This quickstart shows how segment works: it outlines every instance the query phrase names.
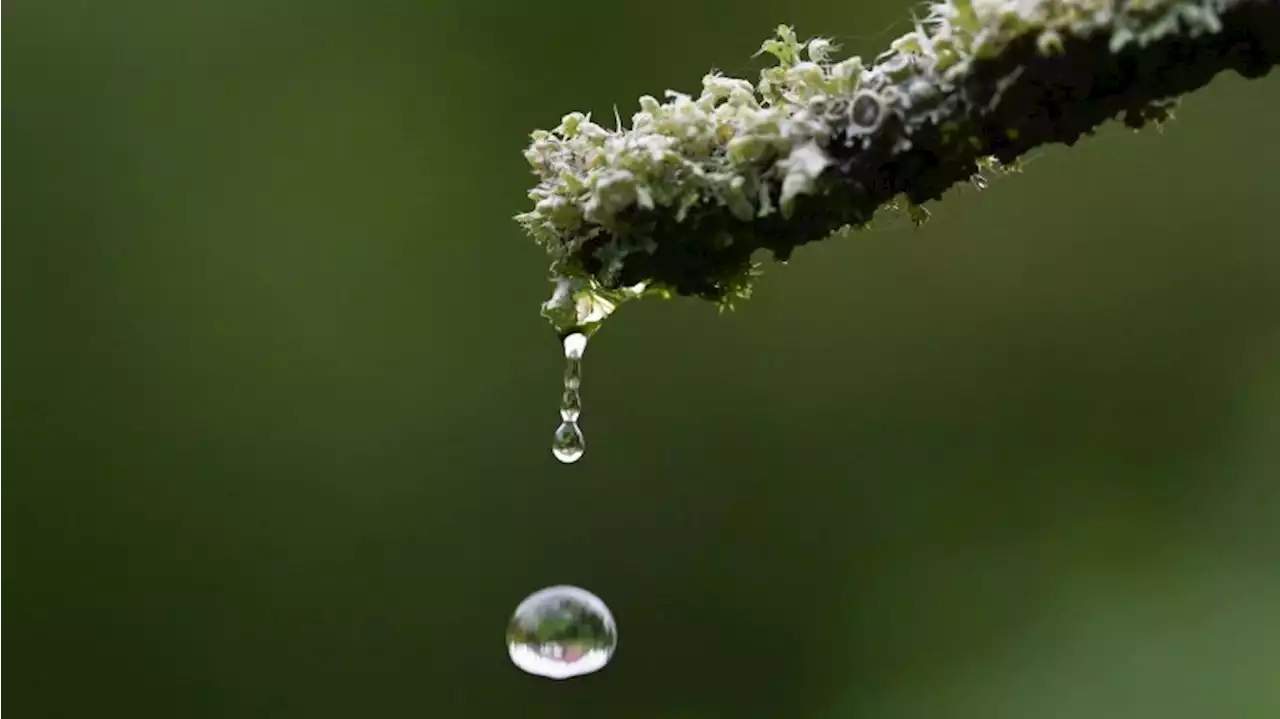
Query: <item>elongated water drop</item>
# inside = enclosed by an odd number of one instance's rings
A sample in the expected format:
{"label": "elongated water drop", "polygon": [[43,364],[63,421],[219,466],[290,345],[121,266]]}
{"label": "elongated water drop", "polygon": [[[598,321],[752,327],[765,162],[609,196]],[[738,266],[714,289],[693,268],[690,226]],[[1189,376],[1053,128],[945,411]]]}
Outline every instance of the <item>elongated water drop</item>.
{"label": "elongated water drop", "polygon": [[560,411],[562,419],[567,422],[576,422],[580,415],[581,411],[581,403],[580,392],[578,388],[566,386],[561,398]]}
{"label": "elongated water drop", "polygon": [[564,387],[560,405],[561,423],[553,436],[552,453],[562,463],[573,463],[580,459],[585,452],[585,438],[578,423],[581,412],[581,398],[580,393],[582,356],[585,350],[587,341],[586,335],[580,332],[575,332],[566,336],[563,342],[566,364],[563,381]]}
{"label": "elongated water drop", "polygon": [[578,587],[562,585],[545,588],[532,594],[519,604],[508,624],[506,638],[511,660],[519,668],[531,674],[556,679],[566,679],[598,671],[610,661],[617,643],[616,623],[609,609],[599,597]]}

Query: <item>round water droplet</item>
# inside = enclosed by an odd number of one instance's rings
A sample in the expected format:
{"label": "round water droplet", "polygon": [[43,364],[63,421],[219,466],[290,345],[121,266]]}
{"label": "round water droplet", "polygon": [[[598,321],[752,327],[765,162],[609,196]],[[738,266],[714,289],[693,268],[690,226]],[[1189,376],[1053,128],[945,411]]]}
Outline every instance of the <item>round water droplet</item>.
{"label": "round water droplet", "polygon": [[553,437],[552,453],[560,461],[567,464],[575,462],[582,457],[585,451],[585,437],[575,421],[565,421],[557,429]]}
{"label": "round water droplet", "polygon": [[554,679],[565,679],[598,671],[610,661],[617,643],[617,628],[611,612],[600,598],[578,587],[563,585],[545,588],[529,596],[519,604],[509,622],[506,637],[511,660],[519,668],[531,674]]}

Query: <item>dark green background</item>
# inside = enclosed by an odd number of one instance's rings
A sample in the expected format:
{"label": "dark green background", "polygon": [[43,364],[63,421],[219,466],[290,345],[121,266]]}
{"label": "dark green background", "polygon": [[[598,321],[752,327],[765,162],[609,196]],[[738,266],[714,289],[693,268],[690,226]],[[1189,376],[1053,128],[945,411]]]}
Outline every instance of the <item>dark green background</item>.
{"label": "dark green background", "polygon": [[[1280,173],[1280,79],[1222,78],[1188,101],[1163,134],[1110,129],[1074,148],[1043,151],[1023,175],[951,194],[918,233],[900,219],[853,239],[802,249],[788,267],[770,266],[754,298],[730,316],[691,300],[625,306],[586,354],[584,461],[562,467],[549,454],[562,363],[555,337],[536,310],[549,293],[544,256],[509,217],[527,208],[526,133],[576,109],[630,115],[639,94],[695,89],[706,69],[740,70],[778,21],[839,38],[848,50],[871,56],[906,28],[906,3],[711,1],[432,4],[428,2],[25,2],[5,3],[5,321],[6,566],[7,708],[18,717],[929,717],[1274,717],[1280,710],[1280,247],[1274,228]],[[523,675],[509,664],[502,641],[509,613],[526,593],[556,582],[578,584],[604,597],[619,620],[620,650],[604,673],[560,684]]]}

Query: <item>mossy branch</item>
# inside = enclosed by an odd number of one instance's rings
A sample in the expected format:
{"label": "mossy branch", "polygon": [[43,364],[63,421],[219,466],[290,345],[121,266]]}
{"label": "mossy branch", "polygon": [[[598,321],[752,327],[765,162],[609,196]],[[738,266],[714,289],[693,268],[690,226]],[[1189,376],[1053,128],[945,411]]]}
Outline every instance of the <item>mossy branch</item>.
{"label": "mossy branch", "polygon": [[698,98],[668,91],[667,103],[644,97],[630,129],[605,130],[576,112],[552,132],[536,131],[526,156],[541,180],[530,194],[537,207],[516,218],[551,254],[558,291],[543,311],[560,330],[595,327],[623,299],[650,293],[690,295],[724,303],[749,294],[753,252],[765,248],[784,261],[796,247],[869,222],[878,210],[902,200],[917,221],[928,215],[922,206],[983,170],[1009,169],[1032,148],[1053,143],[1071,144],[1113,117],[1134,128],[1168,119],[1176,97],[1202,87],[1224,70],[1257,79],[1280,60],[1280,0],[950,0],[933,5],[929,14],[867,67],[857,57],[830,63],[831,43],[820,38],[801,43],[787,26],[760,49],[778,58],[778,66],[763,71],[758,84],[709,74]]}

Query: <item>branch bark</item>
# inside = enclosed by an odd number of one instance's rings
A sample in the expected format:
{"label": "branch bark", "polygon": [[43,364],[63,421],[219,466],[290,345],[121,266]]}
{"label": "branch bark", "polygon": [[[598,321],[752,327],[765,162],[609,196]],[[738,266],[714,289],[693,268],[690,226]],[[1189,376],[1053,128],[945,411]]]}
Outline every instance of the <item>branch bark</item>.
{"label": "branch bark", "polygon": [[[1167,119],[1176,97],[1200,88],[1225,70],[1258,79],[1280,61],[1280,0],[1005,0],[1012,18],[976,30],[1000,39],[962,64],[939,70],[917,53],[889,53],[871,67],[878,81],[817,103],[818,113],[831,120],[817,140],[826,156],[813,190],[796,196],[791,211],[747,216],[709,197],[691,211],[668,205],[633,203],[604,228],[582,223],[579,239],[548,247],[559,265],[607,290],[642,283],[679,294],[721,301],[745,288],[753,253],[762,247],[783,261],[799,246],[826,238],[843,226],[865,224],[885,204],[904,197],[917,211],[958,182],[968,182],[986,157],[1008,166],[1035,147],[1057,143],[1069,145],[1115,117],[1134,128]],[[760,175],[773,198],[783,192],[781,173]]]}

